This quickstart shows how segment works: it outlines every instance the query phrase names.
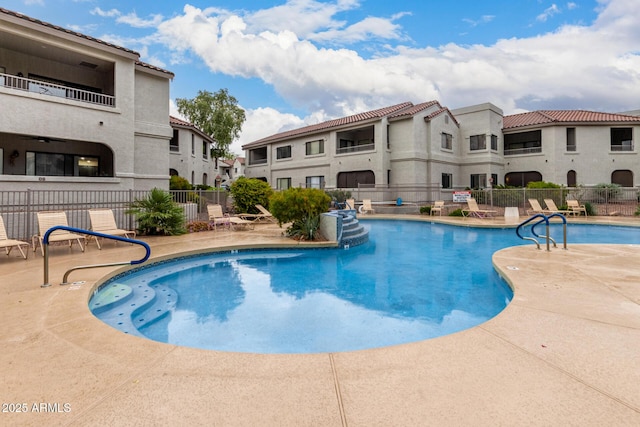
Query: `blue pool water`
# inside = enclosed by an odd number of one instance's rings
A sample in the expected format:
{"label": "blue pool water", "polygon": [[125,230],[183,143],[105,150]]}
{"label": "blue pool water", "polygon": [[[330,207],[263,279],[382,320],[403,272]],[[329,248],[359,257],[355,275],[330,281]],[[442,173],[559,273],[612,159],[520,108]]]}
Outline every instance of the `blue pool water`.
{"label": "blue pool water", "polygon": [[[512,229],[467,228],[420,222],[375,220],[365,222],[370,229],[370,240],[366,244],[348,249],[268,250],[217,253],[165,262],[122,275],[107,283],[90,302],[91,309],[100,319],[124,332],[178,345],[219,350],[260,353],[304,353],[348,351],[417,341],[453,333],[479,324],[497,315],[512,299],[512,291],[491,267],[491,255],[500,248],[523,244]],[[573,243],[640,243],[640,228],[589,226],[571,224],[568,228],[568,242]],[[562,234],[560,226],[553,226],[552,234],[560,243]]]}

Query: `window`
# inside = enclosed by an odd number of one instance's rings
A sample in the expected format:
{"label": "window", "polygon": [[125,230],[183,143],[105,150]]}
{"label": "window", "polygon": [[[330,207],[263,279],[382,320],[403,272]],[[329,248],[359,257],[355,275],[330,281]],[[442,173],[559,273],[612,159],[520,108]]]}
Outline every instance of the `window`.
{"label": "window", "polygon": [[576,171],[572,170],[571,170],[567,172],[567,186],[570,187],[576,187],[577,183],[577,176]]}
{"label": "window", "polygon": [[172,168],[170,170],[170,176],[179,176],[179,174],[177,170]]}
{"label": "window", "polygon": [[277,189],[280,190],[285,190],[291,187],[291,178],[277,178]]}
{"label": "window", "polygon": [[452,174],[448,173],[442,173],[441,178],[442,188],[452,188]]}
{"label": "window", "polygon": [[525,187],[529,182],[536,181],[542,181],[542,176],[539,172],[535,171],[525,171],[521,172],[511,172],[505,175],[505,185],[517,187]]}
{"label": "window", "polygon": [[194,155],[195,155],[195,138],[194,134],[191,134],[191,154]]}
{"label": "window", "polygon": [[390,143],[390,125],[387,124],[386,131],[387,149],[389,149],[391,148]]}
{"label": "window", "polygon": [[492,187],[498,185],[498,175],[496,174],[491,174],[491,185]]}
{"label": "window", "polygon": [[375,175],[373,171],[369,170],[363,171],[340,172],[337,177],[337,188],[357,188],[362,185],[373,186],[375,185]]}
{"label": "window", "polygon": [[324,140],[317,140],[315,141],[311,141],[306,143],[305,146],[305,151],[306,155],[315,155],[324,153]]}
{"label": "window", "polygon": [[452,135],[447,133],[442,133],[441,136],[441,148],[444,149],[448,150],[452,150]]}
{"label": "window", "polygon": [[338,132],[336,136],[336,154],[341,154],[365,151],[370,151],[375,149],[375,137],[374,126],[367,126],[367,127],[346,131]]}
{"label": "window", "polygon": [[310,177],[306,177],[306,188],[315,188],[319,189],[324,188],[324,176],[312,176]]}
{"label": "window", "polygon": [[203,140],[202,145],[202,151],[203,159],[207,159],[208,157],[208,144],[207,142]]}
{"label": "window", "polygon": [[632,128],[611,128],[611,151],[633,151],[633,145]]}
{"label": "window", "polygon": [[74,176],[95,177],[99,176],[99,157],[80,156],[71,154],[45,153],[36,152],[26,152],[26,175],[39,176]]}
{"label": "window", "polygon": [[485,150],[486,148],[486,135],[482,134],[483,135],[472,135],[470,138],[470,150],[474,151],[477,150]]}
{"label": "window", "polygon": [[277,147],[276,152],[276,158],[279,159],[290,158],[291,156],[291,146],[289,145],[287,146]]}
{"label": "window", "polygon": [[522,132],[511,134],[504,134],[504,155],[517,155],[535,153],[542,153],[541,140],[541,130],[536,130],[532,131]]}
{"label": "window", "polygon": [[178,152],[180,151],[179,146],[179,132],[176,128],[173,131],[173,136],[171,140],[170,141],[170,151],[173,152]]}
{"label": "window", "polygon": [[633,187],[633,172],[630,170],[615,170],[611,175],[611,184],[617,184],[623,187]]}
{"label": "window", "polygon": [[203,173],[202,181],[202,185],[205,186],[209,185],[208,184],[208,175],[207,173]]}
{"label": "window", "polygon": [[566,151],[571,152],[575,152],[576,150],[576,129],[574,128],[567,128],[566,131]]}
{"label": "window", "polygon": [[267,146],[249,150],[249,165],[265,164],[267,163]]}
{"label": "window", "polygon": [[498,136],[492,134],[491,137],[491,150],[494,151],[498,151]]}
{"label": "window", "polygon": [[470,187],[473,189],[479,189],[484,188],[488,185],[487,184],[486,174],[471,174],[470,179]]}

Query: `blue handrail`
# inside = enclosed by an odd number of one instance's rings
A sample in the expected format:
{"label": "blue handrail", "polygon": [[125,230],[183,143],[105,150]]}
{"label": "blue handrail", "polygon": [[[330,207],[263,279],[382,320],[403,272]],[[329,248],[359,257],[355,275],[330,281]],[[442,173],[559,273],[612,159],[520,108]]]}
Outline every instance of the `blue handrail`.
{"label": "blue handrail", "polygon": [[[520,229],[536,219],[540,217],[540,220],[532,225],[531,232],[535,237],[546,239],[546,245],[548,251],[549,249],[549,241],[553,242],[555,248],[557,246],[555,240],[550,237],[549,228],[550,225],[549,220],[555,217],[561,218],[563,223],[563,248],[567,250],[566,229],[566,223],[567,225],[566,217],[559,213],[553,213],[549,216],[539,213],[532,216],[517,226],[516,233],[518,237],[524,240],[530,240],[536,243],[538,249],[540,249],[540,245],[537,239],[530,237],[523,236],[520,232]],[[546,235],[540,235],[535,231],[535,227],[544,222],[546,226]]]}
{"label": "blue handrail", "polygon": [[141,264],[148,260],[151,254],[151,248],[147,243],[139,240],[122,237],[68,226],[58,225],[48,229],[43,236],[44,273],[44,283],[40,286],[45,287],[50,286],[49,280],[48,261],[48,253],[49,237],[55,230],[62,230],[109,239],[141,245],[145,248],[145,256],[138,260],[134,260],[126,262],[87,265],[74,267],[65,272],[61,285],[67,284],[67,280],[68,276],[71,272],[79,269],[83,269],[114,266],[123,265],[134,265]]}

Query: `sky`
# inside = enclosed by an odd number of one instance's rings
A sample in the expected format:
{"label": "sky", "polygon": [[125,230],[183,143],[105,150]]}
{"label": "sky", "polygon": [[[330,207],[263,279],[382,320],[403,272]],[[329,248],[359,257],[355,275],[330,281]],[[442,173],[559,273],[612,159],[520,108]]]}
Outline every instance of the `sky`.
{"label": "sky", "polygon": [[199,90],[215,92],[225,87],[247,114],[241,135],[231,146],[231,151],[242,155],[242,145],[275,133],[407,101],[418,103],[434,100],[451,109],[491,102],[508,114],[547,109],[580,109],[609,112],[640,110],[640,0],[584,0],[562,1],[536,0],[417,0],[413,1],[363,0],[254,0],[134,1],[106,0],[2,0],[2,7],[137,51],[143,61],[166,69],[176,74],[171,83],[170,114],[180,117],[174,99],[195,97]]}

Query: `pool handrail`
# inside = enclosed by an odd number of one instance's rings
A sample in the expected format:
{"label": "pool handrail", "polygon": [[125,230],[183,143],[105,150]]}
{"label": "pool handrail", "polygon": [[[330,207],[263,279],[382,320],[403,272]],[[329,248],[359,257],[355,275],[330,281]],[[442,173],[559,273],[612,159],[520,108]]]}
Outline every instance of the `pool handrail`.
{"label": "pool handrail", "polygon": [[[532,225],[531,230],[532,234],[537,237],[545,238],[547,251],[550,251],[550,241],[557,247],[555,240],[551,237],[549,232],[550,226],[549,220],[552,218],[557,217],[561,218],[563,223],[563,249],[567,249],[566,227],[567,223],[565,216],[559,213],[553,213],[547,216],[547,215],[540,213],[538,213],[533,215],[529,218],[518,225],[516,232],[517,236],[524,240],[529,240],[535,242],[537,246],[537,249],[540,249],[540,245],[537,239],[530,237],[523,236],[520,232],[521,228],[540,217],[539,221]],[[546,228],[546,235],[541,235],[535,232],[535,227],[544,221]]]}
{"label": "pool handrail", "polygon": [[135,239],[101,233],[99,232],[61,225],[57,225],[48,229],[43,236],[44,274],[44,282],[40,287],[47,287],[51,285],[49,282],[49,272],[48,253],[49,237],[51,233],[57,230],[64,230],[77,233],[104,238],[141,245],[145,248],[146,253],[141,259],[124,262],[86,265],[74,267],[66,271],[63,277],[63,280],[60,285],[64,285],[68,284],[67,280],[69,274],[73,271],[81,269],[95,268],[125,265],[134,265],[141,264],[148,260],[151,254],[151,247],[145,242]]}

